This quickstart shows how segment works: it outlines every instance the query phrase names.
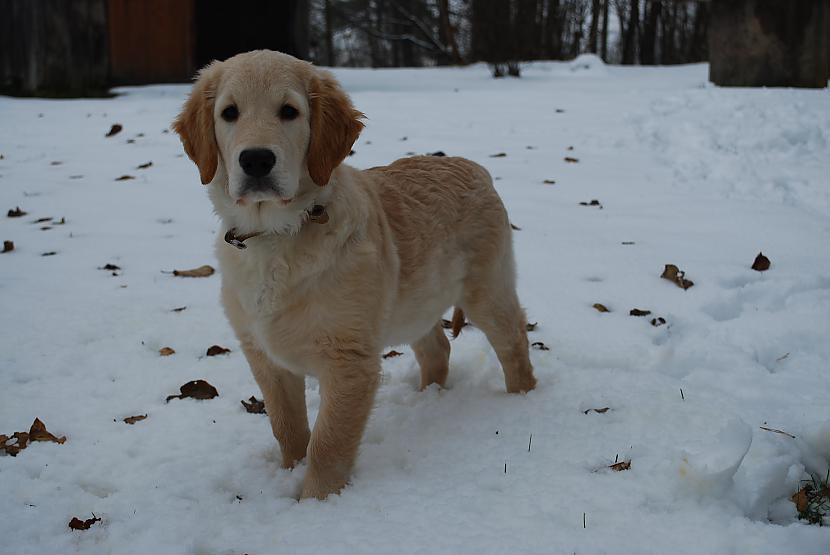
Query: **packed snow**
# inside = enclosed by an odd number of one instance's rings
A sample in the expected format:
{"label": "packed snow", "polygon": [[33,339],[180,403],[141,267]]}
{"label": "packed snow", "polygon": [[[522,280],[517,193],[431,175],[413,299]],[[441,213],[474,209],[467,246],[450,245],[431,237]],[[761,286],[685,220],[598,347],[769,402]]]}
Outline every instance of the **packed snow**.
{"label": "packed snow", "polygon": [[[109,100],[0,99],[0,207],[29,213],[0,221],[0,239],[14,241],[14,250],[0,255],[0,434],[27,430],[36,416],[66,443],[33,443],[15,457],[0,455],[0,551],[19,554],[156,553],[691,553],[824,554],[830,552],[830,529],[799,522],[791,497],[809,475],[824,477],[830,458],[830,94],[827,90],[721,89],[708,85],[706,65],[660,68],[605,67],[589,56],[572,63],[539,63],[524,67],[522,79],[491,80],[486,67],[334,71],[368,120],[348,164],[369,168],[408,155],[440,151],[473,159],[488,168],[514,222],[520,296],[535,327],[529,337],[551,349],[531,351],[539,386],[527,395],[507,395],[497,359],[480,331],[468,326],[453,342],[449,386],[418,392],[418,370],[410,348],[383,362],[383,379],[349,487],[324,502],[295,500],[306,468],[283,470],[266,415],[247,413],[239,401],[260,394],[219,305],[219,276],[183,279],[164,272],[216,264],[212,248],[217,222],[196,171],[168,126],[188,93],[187,85],[126,88]],[[215,400],[164,400],[192,379],[206,379],[220,391]],[[686,291],[660,276],[665,264],[676,264],[695,285]],[[318,409],[317,383],[307,379],[310,418]],[[749,268],[760,250],[773,262],[765,273]],[[69,520],[101,517],[86,531],[69,530]],[[205,357],[206,349],[214,343],[232,349],[228,355]],[[149,417],[130,426],[121,419],[146,413]],[[104,137],[115,122],[124,126],[118,135]],[[632,308],[652,311],[645,318],[628,315]],[[630,460],[627,471],[608,468]]]}

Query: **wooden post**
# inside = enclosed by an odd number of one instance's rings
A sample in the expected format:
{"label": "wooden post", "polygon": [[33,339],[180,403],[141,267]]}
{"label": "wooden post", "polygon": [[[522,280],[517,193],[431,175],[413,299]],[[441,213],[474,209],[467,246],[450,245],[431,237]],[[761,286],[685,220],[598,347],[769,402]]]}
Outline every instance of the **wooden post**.
{"label": "wooden post", "polygon": [[764,86],[825,88],[830,74],[830,5],[827,0],[712,0],[709,27],[710,80],[718,86]]}

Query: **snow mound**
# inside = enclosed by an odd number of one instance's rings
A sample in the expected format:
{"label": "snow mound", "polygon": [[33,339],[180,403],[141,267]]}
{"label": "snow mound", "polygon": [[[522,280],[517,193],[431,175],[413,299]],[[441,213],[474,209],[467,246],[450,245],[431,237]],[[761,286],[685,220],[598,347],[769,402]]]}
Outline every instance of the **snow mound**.
{"label": "snow mound", "polygon": [[596,76],[603,76],[607,75],[607,70],[606,65],[598,55],[586,53],[578,56],[569,63],[569,69],[574,74]]}

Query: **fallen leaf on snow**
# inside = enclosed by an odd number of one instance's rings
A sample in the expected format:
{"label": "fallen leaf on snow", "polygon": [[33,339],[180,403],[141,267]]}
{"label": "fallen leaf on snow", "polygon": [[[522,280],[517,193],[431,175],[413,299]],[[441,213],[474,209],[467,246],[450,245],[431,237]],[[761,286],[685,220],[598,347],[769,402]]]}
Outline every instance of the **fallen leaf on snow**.
{"label": "fallen leaf on snow", "polygon": [[36,417],[29,431],[29,441],[47,441],[62,444],[66,442],[66,437],[62,436],[59,438],[48,432],[43,422]]}
{"label": "fallen leaf on snow", "polygon": [[160,357],[161,356],[169,356],[175,354],[175,350],[170,347],[164,347],[159,350]]}
{"label": "fallen leaf on snow", "polygon": [[572,157],[565,157],[564,160],[565,162],[572,163],[578,163],[579,161],[579,159]]}
{"label": "fallen leaf on snow", "polygon": [[19,205],[18,207],[17,207],[13,209],[9,209],[7,213],[7,217],[12,218],[21,217],[27,215],[28,213],[20,209]]}
{"label": "fallen leaf on snow", "polygon": [[430,156],[440,157],[444,157],[447,155],[442,151],[436,151],[432,153],[427,154]]}
{"label": "fallen leaf on snow", "polygon": [[130,425],[134,425],[135,423],[143,420],[147,418],[149,416],[146,414],[142,415],[136,415],[124,418],[123,421],[124,422]]}
{"label": "fallen leaf on snow", "polygon": [[107,137],[111,137],[117,134],[122,131],[123,127],[121,124],[116,123],[112,125],[109,131],[105,136]]}
{"label": "fallen leaf on snow", "polygon": [[679,287],[686,290],[695,285],[692,281],[685,279],[685,272],[680,270],[676,265],[670,264],[666,264],[663,272],[660,277],[674,283]]}
{"label": "fallen leaf on snow", "polygon": [[122,269],[118,266],[110,263],[108,263],[101,267],[98,267],[99,270],[114,271],[119,271]]}
{"label": "fallen leaf on snow", "polygon": [[650,322],[652,326],[657,327],[661,326],[665,324],[666,324],[666,320],[662,317],[656,317],[658,318],[653,318]]}
{"label": "fallen leaf on snow", "polygon": [[4,240],[2,253],[4,253],[9,252],[14,250],[14,245],[13,241],[8,240]]}
{"label": "fallen leaf on snow", "polygon": [[226,354],[231,352],[231,350],[218,345],[213,345],[207,349],[206,356],[211,356],[209,357],[216,356]]}
{"label": "fallen leaf on snow", "polygon": [[174,276],[183,277],[192,277],[196,278],[201,277],[208,277],[214,274],[215,272],[214,268],[209,265],[204,265],[194,269],[184,270],[175,270],[172,272]]}
{"label": "fallen leaf on snow", "polygon": [[537,321],[532,323],[527,323],[526,326],[526,331],[530,332],[535,331],[538,325]]}
{"label": "fallen leaf on snow", "polygon": [[43,257],[53,256],[57,254],[57,252],[55,251],[48,251],[40,254]]}
{"label": "fallen leaf on snow", "polygon": [[602,313],[606,313],[611,311],[604,305],[599,303],[594,303],[592,306],[593,308]]}
{"label": "fallen leaf on snow", "polygon": [[181,312],[187,309],[187,306],[183,306],[181,307],[174,308],[170,311],[175,312]]}
{"label": "fallen leaf on snow", "polygon": [[652,311],[635,308],[630,310],[629,314],[632,316],[640,317],[650,315]]}
{"label": "fallen leaf on snow", "polygon": [[543,182],[545,184],[555,184],[556,182],[555,180],[551,179],[544,179]]}
{"label": "fallen leaf on snow", "polygon": [[101,521],[101,518],[95,517],[93,513],[93,518],[89,519],[83,521],[76,517],[72,518],[68,525],[70,529],[77,530],[87,530],[95,523]]}
{"label": "fallen leaf on snow", "polygon": [[146,169],[152,167],[153,163],[152,161],[149,161],[147,162],[139,165],[135,168],[138,170]]}
{"label": "fallen leaf on snow", "polygon": [[580,202],[579,205],[584,206],[598,207],[601,209],[603,208],[601,203],[596,199],[592,199],[591,201],[587,202]]}
{"label": "fallen leaf on snow", "polygon": [[22,450],[26,448],[29,440],[29,434],[26,432],[16,432],[11,435],[13,436],[0,435],[0,451],[3,451],[9,455],[14,457]]}
{"label": "fallen leaf on snow", "polygon": [[767,271],[771,265],[771,261],[761,252],[759,252],[754,261],[751,267],[752,269],[760,272]]}
{"label": "fallen leaf on snow", "polygon": [[626,460],[612,464],[607,467],[615,471],[622,471],[630,469],[631,465],[631,460],[624,461]]}
{"label": "fallen leaf on snow", "polygon": [[382,355],[382,359],[387,359],[395,357],[401,356],[404,354],[395,350],[390,350],[390,351]]}
{"label": "fallen leaf on snow", "polygon": [[251,396],[248,401],[242,400],[240,401],[245,408],[248,413],[257,414],[266,414],[266,411],[264,401],[256,399],[254,396]]}
{"label": "fallen leaf on snow", "polygon": [[206,400],[214,398],[219,395],[217,389],[206,381],[201,379],[188,382],[181,386],[179,395],[171,395],[166,398],[166,403],[173,399],[179,399],[190,398],[202,400]]}
{"label": "fallen leaf on snow", "polygon": [[511,224],[511,229],[514,230],[521,230],[521,228],[512,223]]}
{"label": "fallen leaf on snow", "polygon": [[533,342],[530,347],[537,349],[537,350],[548,351],[551,349],[542,342],[540,341],[538,342]]}
{"label": "fallen leaf on snow", "polygon": [[500,152],[493,154],[489,155],[489,157],[494,158],[498,158],[505,157],[508,155],[504,152]]}
{"label": "fallen leaf on snow", "polygon": [[590,413],[590,412],[594,412],[599,414],[603,414],[610,410],[610,407],[603,407],[601,408],[593,408],[583,411],[586,415]]}
{"label": "fallen leaf on snow", "polygon": [[135,179],[135,176],[125,174],[115,179],[115,181],[123,181]]}

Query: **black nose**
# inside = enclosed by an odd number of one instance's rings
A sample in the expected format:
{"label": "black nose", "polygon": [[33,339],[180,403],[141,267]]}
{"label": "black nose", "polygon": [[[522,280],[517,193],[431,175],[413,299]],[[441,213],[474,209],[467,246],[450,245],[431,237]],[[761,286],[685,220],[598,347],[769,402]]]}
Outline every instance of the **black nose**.
{"label": "black nose", "polygon": [[239,158],[239,164],[247,175],[254,177],[262,177],[268,174],[275,164],[276,160],[274,153],[271,150],[262,148],[257,148],[253,149],[247,149],[241,152]]}

